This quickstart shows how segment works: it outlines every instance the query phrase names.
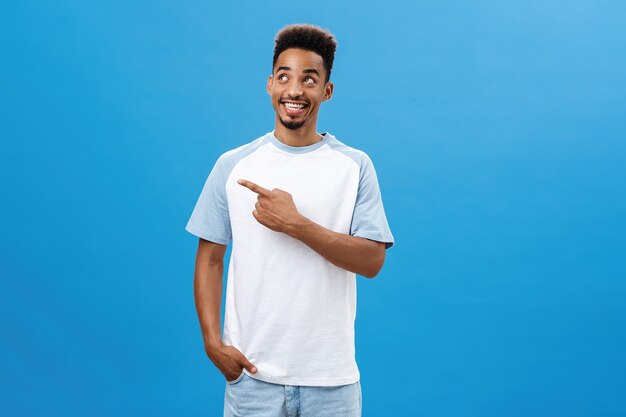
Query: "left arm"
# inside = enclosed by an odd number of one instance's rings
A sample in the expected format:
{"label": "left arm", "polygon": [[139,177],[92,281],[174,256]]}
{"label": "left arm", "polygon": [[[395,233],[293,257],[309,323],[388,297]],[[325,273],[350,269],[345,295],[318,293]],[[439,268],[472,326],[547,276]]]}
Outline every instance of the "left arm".
{"label": "left arm", "polygon": [[374,278],[382,268],[385,258],[385,247],[384,243],[332,231],[300,215],[299,221],[287,227],[285,233],[292,237],[301,241],[336,266],[369,278]]}
{"label": "left arm", "polygon": [[279,189],[268,190],[249,181],[239,179],[238,183],[258,194],[255,209],[252,213],[257,221],[272,230],[285,233],[292,237],[301,241],[336,266],[369,278],[374,278],[382,268],[385,258],[385,247],[384,243],[332,231],[301,215],[296,208],[291,195],[287,192]]}

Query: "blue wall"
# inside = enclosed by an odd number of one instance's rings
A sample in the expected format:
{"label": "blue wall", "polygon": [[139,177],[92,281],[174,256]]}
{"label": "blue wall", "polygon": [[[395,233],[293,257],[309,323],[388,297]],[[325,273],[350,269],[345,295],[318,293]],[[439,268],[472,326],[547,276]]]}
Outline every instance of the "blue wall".
{"label": "blue wall", "polygon": [[331,29],[340,41],[333,76],[335,97],[323,105],[318,128],[370,154],[376,167],[390,224],[396,240],[381,274],[374,280],[358,279],[357,358],[362,374],[364,416],[626,416],[626,261],[626,28],[626,3],[619,1],[502,1],[356,2],[329,3],[154,1],[8,2],[0,10],[0,95],[2,203],[0,220],[1,410],[6,416],[220,416],[224,379],[205,356],[193,305],[192,284],[196,239],[183,229],[216,156],[273,129],[274,114],[264,88],[270,71],[274,34],[286,23],[309,22]]}

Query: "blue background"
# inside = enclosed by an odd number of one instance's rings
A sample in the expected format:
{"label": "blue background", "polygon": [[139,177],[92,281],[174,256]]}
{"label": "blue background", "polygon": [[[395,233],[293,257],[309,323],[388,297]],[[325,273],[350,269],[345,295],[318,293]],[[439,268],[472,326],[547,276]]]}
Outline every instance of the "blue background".
{"label": "blue background", "polygon": [[364,416],[626,416],[626,263],[626,196],[626,3],[619,1],[444,1],[365,3],[154,1],[5,2],[0,8],[0,96],[2,200],[0,222],[1,410],[6,416],[221,416],[224,379],[205,356],[193,303],[192,280],[197,240],[183,229],[217,155],[272,130],[275,117],[265,90],[276,32],[287,23],[309,22],[332,30],[339,42],[333,75],[335,97],[322,107],[318,128],[369,154],[376,165],[389,221],[396,240],[381,274],[373,280],[358,277],[357,358],[362,375]]}

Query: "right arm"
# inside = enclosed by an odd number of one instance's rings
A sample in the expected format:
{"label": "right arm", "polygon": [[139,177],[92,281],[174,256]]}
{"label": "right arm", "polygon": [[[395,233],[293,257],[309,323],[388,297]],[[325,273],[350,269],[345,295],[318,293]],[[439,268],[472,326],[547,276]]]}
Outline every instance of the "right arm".
{"label": "right arm", "polygon": [[211,242],[200,238],[196,255],[194,278],[194,300],[204,342],[205,351],[208,357],[226,378],[228,380],[234,380],[240,375],[244,367],[251,373],[255,373],[256,369],[239,350],[232,346],[224,345],[221,340],[220,312],[222,293],[222,283],[224,267],[224,256],[227,246]]}

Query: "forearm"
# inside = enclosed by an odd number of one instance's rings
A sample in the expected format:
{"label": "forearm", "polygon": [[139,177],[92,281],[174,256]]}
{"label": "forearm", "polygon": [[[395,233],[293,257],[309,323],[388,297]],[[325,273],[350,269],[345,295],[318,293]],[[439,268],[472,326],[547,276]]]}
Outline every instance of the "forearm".
{"label": "forearm", "polygon": [[194,297],[197,315],[199,320],[205,347],[208,348],[221,344],[221,332],[220,313],[222,293],[222,289],[223,263],[214,263],[202,262],[197,260],[195,269],[194,280]]}
{"label": "forearm", "polygon": [[369,278],[375,277],[383,266],[385,255],[384,244],[367,239],[346,234],[335,232],[320,225],[303,216],[285,232],[289,235],[301,241],[314,250],[330,262],[339,267]]}
{"label": "forearm", "polygon": [[222,280],[224,268],[223,260],[226,249],[226,245],[217,244],[200,238],[196,259],[194,278],[194,299],[204,341],[205,352],[214,365],[231,381],[241,374],[243,366],[251,373],[257,372],[256,367],[235,347],[223,344],[221,339],[220,313],[222,293]]}

